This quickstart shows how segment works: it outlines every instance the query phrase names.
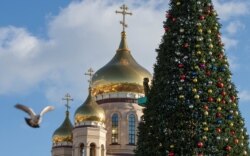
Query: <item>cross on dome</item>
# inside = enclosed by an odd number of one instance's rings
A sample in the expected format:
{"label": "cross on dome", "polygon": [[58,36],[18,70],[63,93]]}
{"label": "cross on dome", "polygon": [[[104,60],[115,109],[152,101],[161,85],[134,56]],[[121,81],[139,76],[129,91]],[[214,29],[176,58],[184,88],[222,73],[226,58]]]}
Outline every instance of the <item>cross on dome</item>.
{"label": "cross on dome", "polygon": [[121,11],[116,11],[114,12],[122,14],[123,18],[122,22],[121,20],[120,23],[123,27],[123,32],[124,32],[126,27],[128,27],[128,26],[125,21],[125,16],[128,15],[132,15],[132,12],[127,12],[128,8],[124,3],[121,7],[120,6]]}
{"label": "cross on dome", "polygon": [[92,83],[92,78],[94,74],[93,75],[94,72],[92,68],[87,69],[89,70],[83,75],[89,76],[89,81],[88,79],[89,85],[90,87]]}
{"label": "cross on dome", "polygon": [[68,93],[64,96],[66,97],[61,99],[67,102],[66,103],[65,105],[67,109],[67,113],[70,108],[69,103],[71,101],[73,101],[73,97],[72,99],[69,93]]}

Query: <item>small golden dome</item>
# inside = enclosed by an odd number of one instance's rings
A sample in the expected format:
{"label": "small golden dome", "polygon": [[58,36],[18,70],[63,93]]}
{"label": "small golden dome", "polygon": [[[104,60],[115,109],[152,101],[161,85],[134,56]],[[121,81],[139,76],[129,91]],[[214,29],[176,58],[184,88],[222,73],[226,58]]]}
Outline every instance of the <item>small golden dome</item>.
{"label": "small golden dome", "polygon": [[73,126],[69,118],[69,113],[67,110],[65,119],[64,121],[60,127],[55,131],[52,138],[53,142],[53,143],[68,142],[72,142],[72,132]]}
{"label": "small golden dome", "polygon": [[144,68],[137,63],[131,54],[126,42],[126,33],[122,31],[122,35],[120,44],[119,48],[116,53],[116,54],[110,62],[96,72],[93,76],[92,80],[93,94],[95,95],[110,92],[129,92],[144,93],[143,88],[143,79],[146,77],[150,79],[151,80],[152,79],[152,75]]}
{"label": "small golden dome", "polygon": [[102,107],[99,106],[96,102],[94,98],[91,93],[91,87],[89,90],[89,94],[85,102],[76,110],[75,115],[75,123],[80,123],[86,121],[93,121],[104,122],[105,120],[105,113]]}

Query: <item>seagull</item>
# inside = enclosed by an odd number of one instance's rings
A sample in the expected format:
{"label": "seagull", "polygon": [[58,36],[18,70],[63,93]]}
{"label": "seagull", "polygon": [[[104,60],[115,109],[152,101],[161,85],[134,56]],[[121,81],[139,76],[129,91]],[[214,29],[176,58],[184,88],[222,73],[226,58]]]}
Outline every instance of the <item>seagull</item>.
{"label": "seagull", "polygon": [[40,124],[42,120],[42,116],[46,113],[55,109],[54,108],[53,106],[46,106],[41,112],[41,113],[37,115],[32,109],[24,105],[20,104],[16,104],[15,106],[16,108],[21,110],[27,113],[30,117],[31,118],[25,118],[26,123],[31,127],[33,128],[37,128],[41,127],[38,125]]}

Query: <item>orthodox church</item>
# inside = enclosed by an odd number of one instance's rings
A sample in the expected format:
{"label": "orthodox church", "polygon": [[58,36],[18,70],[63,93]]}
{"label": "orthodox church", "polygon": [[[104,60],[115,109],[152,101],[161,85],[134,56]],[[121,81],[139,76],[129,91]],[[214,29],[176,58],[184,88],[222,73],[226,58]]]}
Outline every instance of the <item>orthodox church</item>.
{"label": "orthodox church", "polygon": [[[121,21],[123,28],[121,35],[120,45],[111,61],[94,73],[91,68],[86,74],[90,76],[90,83],[88,96],[83,104],[79,106],[74,115],[74,122],[72,123],[69,118],[69,112],[67,109],[65,118],[60,127],[56,129],[52,137],[52,156],[129,156],[134,155],[134,151],[137,139],[137,127],[143,113],[142,110],[144,108],[137,104],[137,99],[144,96],[143,79],[145,78],[152,79],[151,74],[144,68],[138,64],[131,54],[126,41],[126,34],[125,29],[126,25],[125,20],[125,15],[132,15],[132,13],[127,12],[128,8],[123,4],[120,11],[115,12],[123,14],[123,21]],[[68,94],[65,99],[69,102],[71,99]]]}

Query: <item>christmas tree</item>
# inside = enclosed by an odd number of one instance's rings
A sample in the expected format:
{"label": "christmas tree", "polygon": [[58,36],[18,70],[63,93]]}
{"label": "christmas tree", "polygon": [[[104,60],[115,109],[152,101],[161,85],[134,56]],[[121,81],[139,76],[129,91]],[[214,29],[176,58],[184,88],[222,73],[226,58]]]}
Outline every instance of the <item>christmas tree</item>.
{"label": "christmas tree", "polygon": [[195,155],[202,156],[228,156],[238,156],[248,155],[248,136],[244,125],[244,121],[239,111],[238,102],[237,91],[235,86],[231,80],[231,74],[227,58],[224,51],[224,46],[221,40],[220,30],[221,26],[218,21],[218,17],[211,0],[170,0],[170,9],[166,14],[166,20],[164,23],[165,34],[163,35],[162,42],[157,50],[157,59],[154,68],[154,75],[150,89],[147,94],[147,101],[142,121],[139,125],[138,141],[136,152],[136,156],[180,156],[184,155],[191,156]]}

